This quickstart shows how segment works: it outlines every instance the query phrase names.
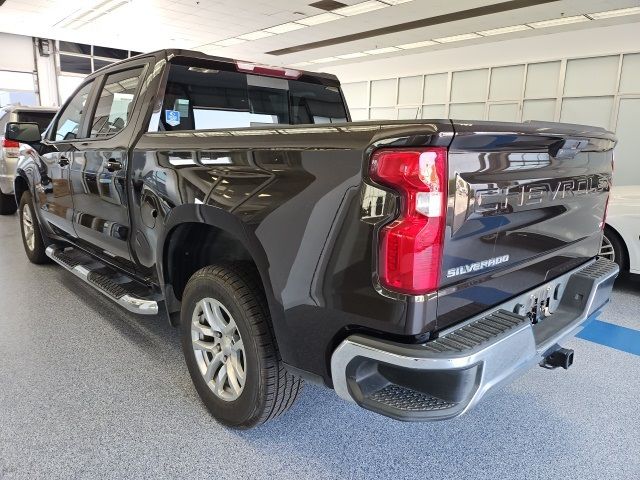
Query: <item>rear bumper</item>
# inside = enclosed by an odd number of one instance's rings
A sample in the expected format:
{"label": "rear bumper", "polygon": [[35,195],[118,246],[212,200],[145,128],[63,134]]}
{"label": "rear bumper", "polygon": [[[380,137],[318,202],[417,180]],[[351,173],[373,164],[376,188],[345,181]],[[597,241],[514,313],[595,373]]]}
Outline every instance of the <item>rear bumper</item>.
{"label": "rear bumper", "polygon": [[[490,391],[520,375],[558,348],[556,344],[574,333],[591,316],[607,303],[618,271],[617,264],[604,259],[596,259],[546,284],[498,306],[494,309],[443,332],[437,339],[420,345],[406,345],[360,335],[350,336],[337,347],[331,358],[331,370],[334,387],[338,395],[368,409],[397,419],[411,421],[448,419],[465,413]],[[528,317],[512,313],[535,298],[542,297],[542,292],[547,292],[553,314],[533,325]]]}
{"label": "rear bumper", "polygon": [[12,194],[14,191],[14,180],[15,180],[18,157],[5,157],[0,159],[0,191],[4,194]]}

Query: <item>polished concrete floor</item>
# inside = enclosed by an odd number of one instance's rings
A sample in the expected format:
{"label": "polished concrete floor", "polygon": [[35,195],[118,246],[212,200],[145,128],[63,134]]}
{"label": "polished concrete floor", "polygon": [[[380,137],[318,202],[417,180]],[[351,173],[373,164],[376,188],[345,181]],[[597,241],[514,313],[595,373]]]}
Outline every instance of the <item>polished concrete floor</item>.
{"label": "polished concrete floor", "polygon": [[[577,351],[575,365],[568,372],[536,368],[462,418],[445,422],[422,424],[401,423],[364,411],[337,398],[330,390],[307,384],[299,400],[287,415],[254,431],[238,432],[222,428],[213,421],[199,401],[190,380],[180,350],[177,333],[163,317],[139,317],[127,313],[55,265],[39,266],[29,264],[23,252],[15,216],[0,218],[0,479],[105,478],[336,479],[550,479],[640,479],[640,356],[574,338],[566,344]],[[622,280],[616,288],[611,304],[600,319],[640,331],[640,283]]]}

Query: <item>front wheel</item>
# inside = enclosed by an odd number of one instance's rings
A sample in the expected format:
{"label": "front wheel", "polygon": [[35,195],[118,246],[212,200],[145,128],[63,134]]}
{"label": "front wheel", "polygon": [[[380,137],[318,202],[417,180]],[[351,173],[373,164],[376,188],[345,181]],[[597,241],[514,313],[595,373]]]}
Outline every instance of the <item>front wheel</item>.
{"label": "front wheel", "polygon": [[30,192],[24,192],[20,200],[19,213],[20,228],[25,252],[30,261],[35,264],[41,264],[48,263],[49,259],[45,252],[46,246],[40,230],[40,226],[33,205],[33,201]]}
{"label": "front wheel", "polygon": [[259,425],[281,414],[294,403],[303,382],[286,371],[281,361],[270,323],[269,312],[264,294],[256,274],[250,266],[241,264],[207,266],[196,272],[188,282],[184,292],[181,315],[181,340],[186,363],[197,391],[205,405],[216,419],[227,426],[246,429]]}

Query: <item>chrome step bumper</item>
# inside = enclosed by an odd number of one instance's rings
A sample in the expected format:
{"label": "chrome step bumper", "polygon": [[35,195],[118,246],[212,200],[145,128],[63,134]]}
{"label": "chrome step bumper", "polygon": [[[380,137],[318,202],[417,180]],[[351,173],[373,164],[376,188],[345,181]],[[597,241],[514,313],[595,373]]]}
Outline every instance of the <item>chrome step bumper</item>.
{"label": "chrome step bumper", "polygon": [[[148,315],[154,315],[158,313],[158,301],[150,291],[142,295],[131,291],[135,282],[129,278],[112,271],[115,275],[109,275],[110,268],[83,253],[71,248],[65,248],[55,245],[51,245],[46,250],[47,256],[67,270],[106,296],[126,309],[134,313]],[[119,277],[115,281],[113,277]]]}
{"label": "chrome step bumper", "polygon": [[[571,335],[592,315],[602,308],[608,301],[619,268],[616,264],[601,258],[590,262],[546,284],[496,307],[492,312],[483,314],[445,331],[435,340],[419,345],[400,344],[361,335],[353,335],[344,340],[335,350],[331,359],[331,370],[334,387],[338,395],[363,407],[393,418],[410,421],[447,419],[458,416],[468,411],[488,392],[520,375],[558,348],[556,344]],[[527,317],[512,312],[542,291],[552,292],[553,314],[533,325]]]}

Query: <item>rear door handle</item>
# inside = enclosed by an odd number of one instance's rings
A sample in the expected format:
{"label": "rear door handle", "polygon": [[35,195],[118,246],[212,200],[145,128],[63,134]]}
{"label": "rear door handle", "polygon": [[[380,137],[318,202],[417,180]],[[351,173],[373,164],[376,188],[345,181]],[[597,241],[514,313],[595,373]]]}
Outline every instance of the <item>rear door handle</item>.
{"label": "rear door handle", "polygon": [[107,167],[106,167],[109,172],[114,172],[122,169],[123,167],[122,163],[112,158],[107,161]]}
{"label": "rear door handle", "polygon": [[65,157],[63,156],[59,157],[57,164],[58,163],[60,167],[68,166],[69,164],[69,160]]}

